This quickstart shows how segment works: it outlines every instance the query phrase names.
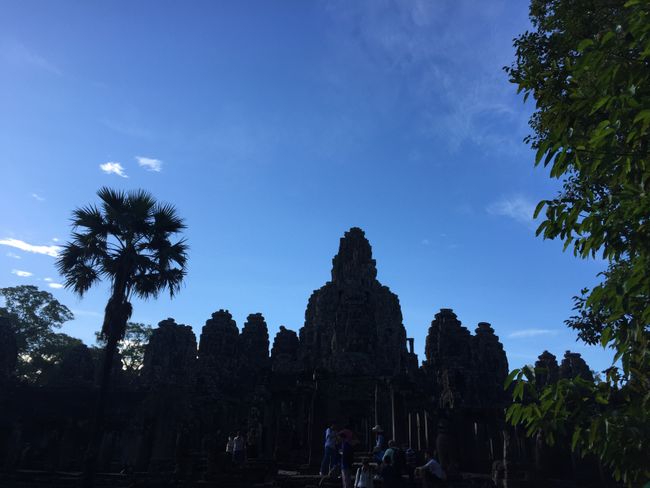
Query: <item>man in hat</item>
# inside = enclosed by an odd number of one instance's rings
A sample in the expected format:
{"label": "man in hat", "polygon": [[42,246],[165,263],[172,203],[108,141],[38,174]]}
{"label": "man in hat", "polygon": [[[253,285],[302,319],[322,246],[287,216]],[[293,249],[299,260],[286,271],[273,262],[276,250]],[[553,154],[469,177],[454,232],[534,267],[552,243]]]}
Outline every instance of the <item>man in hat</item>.
{"label": "man in hat", "polygon": [[373,450],[374,457],[378,464],[381,464],[386,449],[386,445],[383,428],[378,424],[370,430],[376,434],[376,442],[375,446]]}

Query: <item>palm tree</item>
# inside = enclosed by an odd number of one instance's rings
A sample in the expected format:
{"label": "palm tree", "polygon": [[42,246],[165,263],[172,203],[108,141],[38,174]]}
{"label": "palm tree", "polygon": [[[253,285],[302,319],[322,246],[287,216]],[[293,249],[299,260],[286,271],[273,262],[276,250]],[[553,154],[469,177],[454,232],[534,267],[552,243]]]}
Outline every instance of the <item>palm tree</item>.
{"label": "palm tree", "polygon": [[170,238],[187,227],[172,205],[159,203],[145,190],[125,192],[103,187],[97,193],[101,201],[101,206],[91,205],[75,209],[72,219],[72,241],[64,245],[56,264],[59,271],[65,278],[65,286],[82,296],[96,283],[103,279],[110,282],[110,297],[106,306],[101,334],[105,344],[101,379],[92,435],[86,456],[85,485],[92,486],[96,457],[103,430],[104,412],[118,343],[124,336],[128,319],[132,313],[131,300],[133,296],[145,299],[157,296],[167,288],[172,298],[179,290],[186,272],[187,252],[188,248],[184,239],[172,244]]}

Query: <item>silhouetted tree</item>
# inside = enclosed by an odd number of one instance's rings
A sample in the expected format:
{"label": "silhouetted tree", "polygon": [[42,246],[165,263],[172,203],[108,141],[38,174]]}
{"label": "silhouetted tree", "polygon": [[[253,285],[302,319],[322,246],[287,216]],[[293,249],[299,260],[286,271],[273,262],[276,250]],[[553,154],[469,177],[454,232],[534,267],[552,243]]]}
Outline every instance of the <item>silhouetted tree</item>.
{"label": "silhouetted tree", "polygon": [[74,318],[72,312],[64,305],[55,299],[53,295],[32,285],[23,285],[14,287],[0,288],[0,296],[4,301],[4,306],[0,308],[0,316],[7,317],[15,334],[18,353],[17,373],[18,377],[31,383],[39,383],[62,358],[69,349],[82,342],[78,339],[74,338],[62,333],[55,333],[54,329],[59,328],[66,322]]}
{"label": "silhouetted tree", "polygon": [[163,290],[168,290],[172,298],[178,291],[186,274],[187,248],[184,238],[172,244],[170,238],[187,227],[172,205],[159,203],[145,190],[125,192],[103,187],[97,193],[101,201],[101,206],[91,205],[76,209],[73,213],[72,224],[73,228],[72,241],[65,244],[57,263],[58,270],[65,278],[65,286],[81,296],[102,278],[110,281],[110,296],[106,306],[101,335],[106,342],[93,432],[86,457],[84,485],[92,486],[97,453],[103,430],[104,412],[108,393],[113,362],[119,342],[124,336],[128,320],[132,313],[131,300],[133,296],[145,299],[158,296]]}

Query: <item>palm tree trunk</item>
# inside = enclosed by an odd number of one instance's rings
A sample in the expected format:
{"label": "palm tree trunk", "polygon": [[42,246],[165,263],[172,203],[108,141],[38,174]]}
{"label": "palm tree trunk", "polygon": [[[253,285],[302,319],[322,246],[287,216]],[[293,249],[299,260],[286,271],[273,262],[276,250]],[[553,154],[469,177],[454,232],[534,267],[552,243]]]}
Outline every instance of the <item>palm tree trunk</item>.
{"label": "palm tree trunk", "polygon": [[100,385],[95,411],[94,421],[92,425],[91,436],[86,453],[83,480],[83,488],[89,488],[93,487],[97,459],[101,442],[104,432],[104,426],[105,414],[114,359],[117,351],[118,338],[112,333],[108,338],[104,353]]}

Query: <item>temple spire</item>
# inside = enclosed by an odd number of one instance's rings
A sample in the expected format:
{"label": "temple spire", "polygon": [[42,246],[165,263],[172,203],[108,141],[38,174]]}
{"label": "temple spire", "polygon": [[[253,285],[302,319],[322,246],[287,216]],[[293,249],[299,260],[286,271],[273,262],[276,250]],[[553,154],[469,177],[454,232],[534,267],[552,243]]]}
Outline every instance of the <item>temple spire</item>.
{"label": "temple spire", "polygon": [[352,227],[340,240],[339,251],[333,259],[332,278],[332,282],[343,285],[352,284],[368,284],[375,281],[377,273],[376,266],[376,262],[372,257],[372,249],[367,239],[363,230],[357,227]]}

